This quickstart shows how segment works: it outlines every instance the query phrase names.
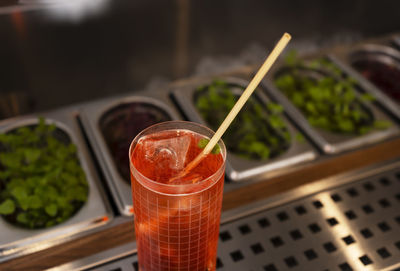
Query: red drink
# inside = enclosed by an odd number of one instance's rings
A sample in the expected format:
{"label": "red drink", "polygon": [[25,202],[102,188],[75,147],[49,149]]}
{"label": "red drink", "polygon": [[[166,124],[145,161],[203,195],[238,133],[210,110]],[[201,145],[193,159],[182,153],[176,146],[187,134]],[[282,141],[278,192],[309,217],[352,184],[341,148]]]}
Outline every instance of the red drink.
{"label": "red drink", "polygon": [[203,150],[198,145],[199,140],[205,137],[210,138],[213,134],[211,130],[197,124],[189,122],[168,122],[155,125],[145,130],[134,139],[130,149],[131,173],[135,228],[140,271],[157,270],[215,270],[218,237],[223,189],[225,160],[225,147],[220,140],[221,152],[217,154],[210,154],[184,178],[170,183],[170,179],[175,176],[192,160]]}

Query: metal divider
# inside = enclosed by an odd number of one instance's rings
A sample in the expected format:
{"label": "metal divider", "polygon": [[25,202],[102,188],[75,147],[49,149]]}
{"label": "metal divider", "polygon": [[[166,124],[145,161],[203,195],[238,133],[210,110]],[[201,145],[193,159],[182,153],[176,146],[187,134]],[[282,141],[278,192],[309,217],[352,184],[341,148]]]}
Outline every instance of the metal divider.
{"label": "metal divider", "polygon": [[[321,191],[294,201],[231,221],[221,225],[217,265],[217,271],[234,270],[270,271],[285,270],[336,270],[340,271],[359,270],[400,270],[400,167],[388,171],[334,188]],[[104,264],[93,267],[86,270],[127,271],[138,271],[136,253],[129,255]]]}

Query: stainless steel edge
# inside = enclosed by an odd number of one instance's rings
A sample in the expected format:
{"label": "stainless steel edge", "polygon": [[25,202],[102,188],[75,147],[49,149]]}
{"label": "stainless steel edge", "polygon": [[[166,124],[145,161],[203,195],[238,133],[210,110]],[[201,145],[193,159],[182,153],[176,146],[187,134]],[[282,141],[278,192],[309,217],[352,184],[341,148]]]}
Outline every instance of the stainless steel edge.
{"label": "stainless steel edge", "polygon": [[154,105],[162,109],[169,114],[172,119],[177,120],[181,119],[180,115],[175,109],[173,105],[169,100],[168,94],[166,91],[160,92],[153,91],[145,92],[144,91],[117,97],[109,98],[89,103],[86,104],[80,107],[80,114],[85,132],[87,133],[90,143],[99,162],[112,195],[116,203],[120,213],[126,216],[131,216],[132,214],[131,209],[132,205],[131,190],[130,186],[120,175],[115,165],[115,163],[103,136],[99,128],[98,123],[101,117],[104,113],[118,105],[133,102],[142,102]]}
{"label": "stainless steel edge", "polygon": [[[359,83],[361,87],[371,94],[385,107],[400,121],[400,105],[396,103],[393,99],[388,96],[371,82],[354,69],[351,66],[346,56],[348,53],[356,51],[358,49],[363,48],[362,46],[346,50],[344,54],[338,54],[331,55],[331,59],[334,61],[337,66],[350,76],[356,79]],[[384,48],[388,47],[383,45],[378,47]]]}
{"label": "stainless steel edge", "polygon": [[290,202],[303,197],[307,196],[349,183],[356,180],[385,172],[393,169],[400,168],[400,158],[391,160],[365,167],[329,177],[310,183],[301,186],[275,196],[230,210],[223,212],[221,216],[221,224],[227,223],[238,218],[246,216]]}
{"label": "stainless steel edge", "polygon": [[[299,132],[291,123],[283,113],[282,116],[287,126],[292,138],[291,145],[286,152],[275,158],[263,161],[253,161],[241,158],[229,151],[226,166],[226,172],[229,179],[235,182],[250,180],[264,179],[271,176],[272,172],[277,172],[278,170],[291,168],[305,162],[314,160],[317,156],[317,152],[313,148],[308,142],[301,143],[295,140],[295,135]],[[187,118],[192,121],[207,125],[206,121],[201,116],[193,104],[192,98],[196,88],[201,85],[206,84],[211,82],[213,78],[203,78],[198,80],[192,81],[188,84],[171,89],[173,95],[177,102],[184,112]],[[224,76],[220,76],[218,77],[229,82],[243,86],[247,86],[248,82],[242,79]],[[271,100],[263,92],[256,92],[255,94],[264,105]]]}
{"label": "stainless steel edge", "polygon": [[2,236],[0,243],[0,263],[29,253],[41,250],[77,237],[89,232],[112,221],[113,215],[103,190],[100,186],[97,173],[94,168],[87,150],[77,122],[74,118],[76,112],[63,110],[49,112],[9,119],[1,122],[0,123],[0,132],[5,132],[18,127],[37,123],[37,116],[42,116],[46,118],[47,123],[55,123],[57,127],[67,133],[71,140],[77,147],[77,152],[80,163],[85,173],[89,188],[88,200],[78,212],[72,217],[66,221],[53,227],[46,229],[31,230],[19,228],[9,224],[0,218],[0,229]]}
{"label": "stainless steel edge", "polygon": [[[102,156],[96,158],[102,170],[102,174],[104,175],[105,179],[106,180],[111,193],[113,195],[113,199],[117,206],[120,212],[125,214],[125,213],[129,212],[129,210],[125,210],[123,201],[122,197],[118,197],[118,191],[114,183],[107,180],[112,180],[112,177],[109,171],[106,170],[107,165],[105,160],[100,157]],[[95,139],[96,137],[94,133],[94,129],[91,129],[91,124],[89,120],[87,118],[86,114],[82,114],[80,115],[82,123],[82,124],[85,130],[85,132],[90,142],[89,144],[90,144],[94,152],[97,156],[102,154],[96,154],[98,153],[100,149],[100,145],[96,141]]]}
{"label": "stainless steel edge", "polygon": [[97,254],[92,255],[82,259],[51,268],[45,271],[61,271],[65,270],[72,271],[77,271],[89,269],[96,266],[113,261],[113,260],[121,258],[133,254],[137,251],[135,242],[133,242],[104,251]]}

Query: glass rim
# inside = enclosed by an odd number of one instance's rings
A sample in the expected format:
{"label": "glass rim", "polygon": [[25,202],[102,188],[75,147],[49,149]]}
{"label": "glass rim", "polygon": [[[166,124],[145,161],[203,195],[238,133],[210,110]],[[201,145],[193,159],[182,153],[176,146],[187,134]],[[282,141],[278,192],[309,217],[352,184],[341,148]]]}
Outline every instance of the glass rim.
{"label": "glass rim", "polygon": [[[160,187],[173,188],[183,188],[181,187],[190,188],[195,187],[201,185],[207,181],[213,178],[218,174],[223,174],[225,169],[220,173],[221,168],[225,168],[226,159],[226,148],[224,143],[222,139],[217,142],[220,146],[223,159],[223,162],[219,168],[211,175],[207,177],[196,183],[186,184],[170,184],[157,182],[149,178],[144,175],[134,166],[132,162],[131,155],[133,151],[133,145],[138,142],[141,137],[149,130],[157,126],[165,125],[170,124],[176,123],[185,124],[185,123],[197,126],[201,129],[205,129],[213,135],[216,133],[213,130],[199,123],[190,121],[176,120],[167,121],[154,124],[144,129],[138,134],[134,138],[131,143],[129,149],[129,156],[130,172],[132,175],[132,168],[142,178],[150,183]],[[216,180],[209,185],[201,190],[189,193],[183,193],[175,194],[167,193],[159,191],[154,191],[154,192],[171,196],[179,196],[199,193],[215,184],[219,180],[220,176],[219,177],[214,179]],[[148,189],[155,190],[150,188],[139,180],[138,181]],[[175,129],[167,129],[163,131],[173,130]],[[188,129],[181,129],[186,130],[193,132],[195,132]]]}

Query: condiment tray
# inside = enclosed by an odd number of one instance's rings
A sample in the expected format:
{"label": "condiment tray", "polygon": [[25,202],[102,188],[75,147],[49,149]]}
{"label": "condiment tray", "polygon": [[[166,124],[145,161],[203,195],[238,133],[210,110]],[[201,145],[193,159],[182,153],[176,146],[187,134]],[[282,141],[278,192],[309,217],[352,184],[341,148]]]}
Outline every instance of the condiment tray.
{"label": "condiment tray", "polygon": [[[307,120],[305,115],[278,89],[273,80],[280,70],[285,67],[284,62],[278,62],[270,71],[271,76],[263,80],[262,83],[265,87],[265,91],[272,97],[284,106],[289,116],[316,144],[324,153],[331,154],[339,153],[372,144],[394,136],[398,135],[400,131],[395,122],[379,108],[379,105],[376,101],[367,103],[363,103],[373,115],[375,120],[387,121],[391,123],[390,127],[384,130],[373,130],[363,135],[352,135],[335,133],[311,126]],[[349,76],[353,77],[353,73],[349,73],[347,67],[345,70],[342,65],[338,64],[336,58],[330,54],[324,55],[318,55],[308,56],[303,59],[306,61],[323,57],[325,58],[341,69],[345,76]],[[362,93],[369,92],[369,86],[365,85],[365,80],[359,76],[354,76],[354,78],[357,82],[355,87],[356,96],[360,97]]]}
{"label": "condiment tray", "polygon": [[30,126],[38,124],[38,117],[44,117],[47,124],[55,124],[57,129],[62,131],[64,135],[69,137],[69,141],[75,144],[77,148],[77,155],[81,166],[85,173],[89,188],[87,202],[72,217],[61,223],[51,227],[43,229],[25,229],[21,227],[14,226],[0,217],[0,230],[1,234],[0,243],[0,262],[1,262],[29,253],[44,249],[49,247],[88,233],[89,230],[93,230],[106,224],[112,220],[113,216],[106,198],[100,185],[98,176],[91,161],[87,148],[82,135],[74,112],[62,110],[45,113],[30,115],[8,119],[0,122],[0,133],[6,133],[20,127],[26,126]]}
{"label": "condiment tray", "polygon": [[[124,178],[118,168],[117,162],[114,158],[101,128],[103,121],[108,114],[117,108],[121,108],[126,105],[135,104],[143,104],[149,108],[157,110],[161,113],[165,114],[167,118],[164,120],[177,120],[181,119],[179,113],[176,111],[168,97],[168,93],[153,91],[134,92],[134,94],[126,96],[109,98],[85,104],[80,109],[80,114],[84,130],[87,134],[91,145],[102,169],[114,200],[118,208],[119,212],[123,215],[128,216],[132,216],[132,196],[130,182],[130,178]],[[133,140],[133,136],[129,141],[128,144]],[[128,148],[125,155],[128,157]],[[129,170],[129,163],[126,165]]]}
{"label": "condiment tray", "polygon": [[[351,46],[345,46],[335,49],[332,54],[332,58],[339,68],[359,82],[360,86],[375,97],[378,102],[399,120],[400,120],[400,100],[396,100],[388,95],[383,88],[381,89],[371,81],[364,77],[357,69],[353,67],[353,63],[360,61],[372,61],[388,67],[392,67],[397,70],[397,73],[400,74],[400,51],[395,49],[396,47],[388,46],[391,44],[397,44],[400,46],[399,40],[400,40],[399,36],[387,37],[385,39],[373,40],[364,42]],[[400,78],[393,78],[393,81],[399,82]]]}

